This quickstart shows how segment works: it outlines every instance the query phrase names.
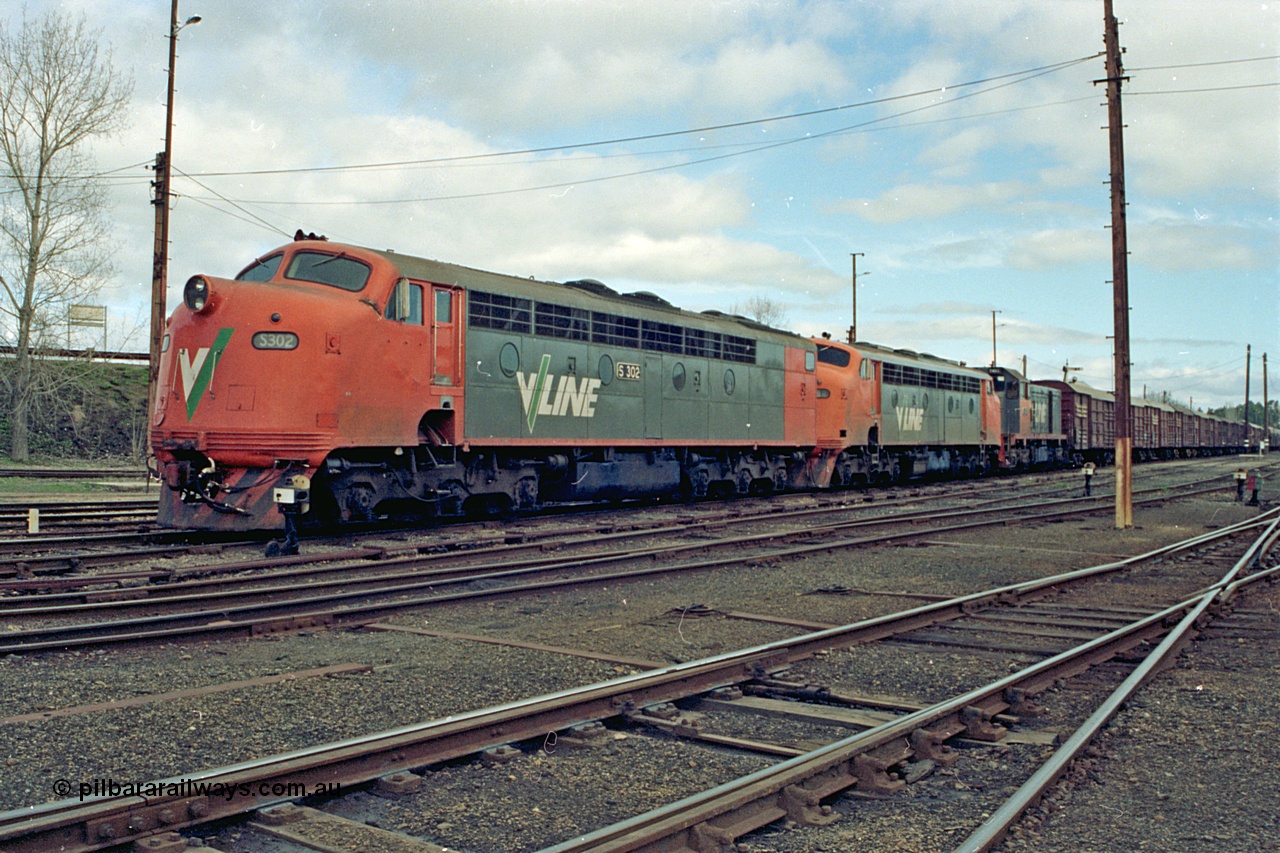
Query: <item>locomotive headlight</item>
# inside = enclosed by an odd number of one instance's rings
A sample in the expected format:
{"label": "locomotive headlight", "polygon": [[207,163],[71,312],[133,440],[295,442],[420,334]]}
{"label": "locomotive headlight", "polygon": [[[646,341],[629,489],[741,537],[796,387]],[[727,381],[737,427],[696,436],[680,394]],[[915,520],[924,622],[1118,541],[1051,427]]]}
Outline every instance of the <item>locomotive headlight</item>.
{"label": "locomotive headlight", "polygon": [[209,284],[202,276],[194,276],[189,279],[184,287],[183,296],[184,302],[191,311],[198,313],[204,310],[209,300]]}

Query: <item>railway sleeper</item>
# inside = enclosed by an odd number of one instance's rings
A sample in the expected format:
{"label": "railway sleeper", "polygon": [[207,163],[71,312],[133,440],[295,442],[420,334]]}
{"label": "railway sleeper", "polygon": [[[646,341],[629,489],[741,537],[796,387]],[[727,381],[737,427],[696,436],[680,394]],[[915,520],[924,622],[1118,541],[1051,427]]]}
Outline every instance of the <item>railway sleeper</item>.
{"label": "railway sleeper", "polygon": [[779,802],[780,798],[761,798],[718,816],[712,820],[698,824],[690,828],[685,844],[686,849],[700,853],[723,853],[735,850],[735,839],[789,816],[786,810]]}
{"label": "railway sleeper", "polygon": [[279,633],[284,633],[331,626],[335,620],[332,614],[320,614],[306,617],[290,617],[254,623],[250,628],[252,636],[264,636]]}

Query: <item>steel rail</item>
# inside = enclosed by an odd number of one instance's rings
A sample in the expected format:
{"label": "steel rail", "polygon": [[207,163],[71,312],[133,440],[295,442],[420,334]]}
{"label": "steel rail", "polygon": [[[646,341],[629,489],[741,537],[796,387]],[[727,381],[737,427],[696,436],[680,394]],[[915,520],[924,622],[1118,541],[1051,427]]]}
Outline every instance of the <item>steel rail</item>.
{"label": "steel rail", "polygon": [[[185,575],[224,574],[274,566],[304,565],[300,568],[229,579],[181,580],[111,592],[54,593],[34,599],[0,599],[0,611],[9,616],[57,615],[104,609],[120,609],[187,602],[214,601],[297,591],[297,586],[273,587],[259,584],[296,581],[299,577],[343,574],[339,580],[308,583],[307,591],[366,583],[429,578],[441,581],[493,580],[496,575],[477,575],[481,570],[501,571],[500,577],[519,570],[547,570],[614,563],[635,559],[702,551],[745,543],[810,538],[824,533],[954,517],[985,516],[990,510],[920,510],[872,518],[808,526],[802,531],[766,532],[745,537],[644,547],[595,557],[576,557],[563,552],[574,543],[559,544],[559,553],[512,562],[510,555],[523,550],[545,551],[545,538],[594,534],[578,544],[588,545],[713,529],[729,525],[843,513],[849,509],[841,505],[773,513],[734,515],[638,527],[602,534],[598,528],[580,528],[535,536],[532,541],[480,550],[472,549],[423,554],[420,546],[399,549],[408,555],[392,556],[397,548],[362,549],[186,568]],[[495,554],[487,564],[471,562],[468,566],[422,571],[429,564]],[[78,584],[99,586],[113,582],[115,576],[108,574],[83,577]],[[0,583],[2,588],[40,588],[40,582],[27,580],[14,584]],[[225,587],[210,593],[181,595],[182,591],[203,589],[212,586]],[[136,572],[122,572],[120,576],[132,581],[143,577]],[[350,576],[353,568],[377,577],[359,578]],[[171,578],[172,573],[152,571],[150,577]],[[342,561],[361,561],[351,565],[330,565]],[[395,567],[409,567],[409,571],[394,573]]]}
{"label": "steel rail", "polygon": [[[774,539],[790,540],[865,525],[865,520],[818,526],[801,531],[759,534],[707,542],[650,547],[624,553],[590,557],[534,561],[536,565],[443,579],[434,577],[373,589],[347,590],[274,601],[225,606],[203,611],[186,611],[102,622],[82,623],[7,632],[0,636],[0,654],[60,649],[172,637],[189,637],[241,631],[256,634],[320,626],[363,619],[371,614],[454,601],[509,596],[526,592],[734,565],[747,560],[775,560],[849,547],[908,539],[945,532],[1060,517],[1081,512],[1077,509],[1034,514],[1012,519],[1007,517],[859,538],[798,545],[745,556],[738,554],[689,562],[525,582],[509,586],[371,602],[368,597],[402,596],[452,585],[473,584],[477,581],[505,581],[528,575],[559,571],[570,565],[579,568],[694,551]],[[81,606],[155,606],[160,597]],[[22,614],[21,609],[6,609],[6,618]],[[341,607],[336,604],[364,598],[365,602]],[[307,593],[323,584],[308,585]]]}
{"label": "steel rail", "polygon": [[[78,547],[89,545],[157,542],[194,548],[206,547],[204,542],[187,543],[188,539],[205,535],[205,531],[194,529],[157,529],[145,532],[67,536],[27,536],[14,539],[0,539],[0,553],[24,553],[38,547],[43,551],[56,547]],[[850,502],[838,499],[819,506],[779,511],[775,505],[755,513],[736,507],[709,515],[700,521],[707,526],[752,518],[804,517],[815,513],[875,509],[900,506],[931,498],[892,498],[875,504]],[[140,554],[164,554],[163,548],[135,548],[127,552],[58,554],[20,557],[13,562],[22,562],[33,575],[64,571],[70,562],[80,565],[121,562]],[[544,530],[508,532],[504,536],[509,545],[514,536],[521,544],[562,535],[565,531]],[[601,525],[584,525],[584,529],[612,531],[621,528],[640,530],[645,528],[632,522],[607,522]],[[231,539],[227,534],[218,534],[213,541],[226,544],[249,544],[262,540],[263,534]],[[589,514],[600,512],[599,508],[572,507],[567,509],[562,508],[539,517],[553,517],[565,514]],[[388,529],[378,529],[371,531],[345,531],[346,536],[384,536]],[[0,577],[15,572],[0,562]],[[407,528],[393,527],[389,530],[403,530]],[[486,525],[492,522],[468,522]],[[263,565],[273,564],[269,559]]]}
{"label": "steel rail", "polygon": [[[1034,694],[1057,679],[1071,675],[1161,635],[1168,635],[1159,648],[1167,650],[1177,645],[1178,630],[1167,627],[1170,619],[1181,618],[1181,625],[1193,624],[1207,606],[1206,598],[1189,599],[984,686],[712,789],[544,849],[539,853],[623,853],[627,850],[678,853],[724,848],[739,836],[784,817],[809,825],[830,824],[836,817],[818,807],[822,799],[859,783],[856,759],[876,750],[901,746],[891,751],[904,754],[918,743],[911,740],[915,732],[927,732],[947,719],[996,700],[1017,695],[1016,690]],[[1258,542],[1271,536],[1279,522],[1272,522]],[[1256,541],[1240,564],[1246,563],[1258,549]]]}
{"label": "steel rail", "polygon": [[[155,833],[231,816],[285,800],[277,796],[250,794],[233,802],[224,796],[190,791],[193,784],[233,786],[283,782],[304,783],[310,791],[319,783],[359,784],[389,774],[468,754],[485,747],[516,741],[656,703],[673,701],[718,687],[746,681],[827,649],[872,641],[963,616],[976,607],[1028,596],[1077,580],[1183,550],[1213,539],[1234,535],[1258,522],[1245,522],[1113,563],[1001,587],[855,623],[541,697],[250,762],[157,781],[161,794],[63,800],[0,813],[0,849],[24,853],[54,849],[75,853],[124,843]],[[886,743],[908,728],[923,728],[931,715],[920,711],[897,723],[862,734],[866,743]],[[952,703],[962,708],[980,703],[1015,683],[1012,677],[996,683],[988,693],[973,691]],[[1174,607],[1146,619],[1156,631]],[[820,764],[834,753],[826,747],[816,759]],[[1027,671],[1046,672],[1051,668],[1038,665]]]}
{"label": "steel rail", "polygon": [[145,479],[149,473],[146,469],[118,469],[108,468],[92,469],[20,468],[0,467],[0,478],[61,479],[102,479],[116,477],[132,479]]}
{"label": "steel rail", "polygon": [[1280,574],[1280,565],[1242,579],[1238,575],[1272,547],[1280,533],[1280,520],[1275,520],[1215,586],[1201,596],[1179,623],[1103,703],[1022,786],[956,849],[954,853],[984,853],[1001,841],[1015,822],[1030,808],[1036,804],[1052,784],[1066,772],[1070,765],[1141,686],[1149,680],[1190,642],[1199,622],[1211,605],[1225,605],[1243,585]]}
{"label": "steel rail", "polygon": [[[757,513],[735,509],[680,521],[686,529],[708,529],[734,523],[745,523],[757,517],[770,521],[805,518],[817,515],[896,508],[933,497],[890,500],[874,504],[820,499],[819,505],[780,511],[771,508]],[[568,536],[585,531],[593,535],[593,542],[630,538],[675,530],[674,526],[660,522],[651,526],[631,523],[625,524],[586,525],[570,530],[508,532],[500,546],[504,554],[544,547],[542,540]],[[332,563],[340,558],[337,553],[270,558],[187,568],[183,570],[153,570],[144,575],[163,581],[166,593],[181,588],[196,588],[198,584],[211,585],[217,581],[192,582],[172,579],[185,575],[211,575],[274,567]],[[0,590],[69,589],[138,580],[144,576],[136,570],[61,579],[44,584],[33,578],[0,581]],[[22,560],[27,574],[42,576],[49,574],[41,565],[63,567],[74,561],[77,565],[116,562],[143,554],[166,555],[169,549],[152,548],[141,552],[136,548],[123,554],[43,555]],[[427,558],[422,556],[394,557],[389,555],[404,552],[415,552],[420,556],[428,548],[437,549],[438,543],[429,546],[413,546],[398,548],[380,546],[355,555],[351,559],[379,559],[383,567],[415,563]],[[258,575],[267,578],[297,577],[307,574],[306,569]],[[936,510],[923,510],[914,515],[907,513],[883,517],[888,519],[927,518]],[[309,573],[320,575],[337,571],[342,567],[314,568]],[[447,559],[457,555],[452,551],[434,552],[429,556]],[[1007,498],[986,498],[976,503],[983,505],[1004,502]],[[1178,484],[1185,487],[1222,479],[1218,477]],[[148,534],[126,534],[128,541],[147,538]],[[73,593],[66,593],[62,600],[83,598]],[[78,538],[57,540],[79,544],[85,540]],[[479,553],[480,549],[471,548],[467,554]],[[7,573],[0,562],[0,577]],[[938,496],[943,499],[955,498],[952,494]],[[1027,494],[1019,496],[1025,502]],[[197,544],[189,548],[205,547]]]}

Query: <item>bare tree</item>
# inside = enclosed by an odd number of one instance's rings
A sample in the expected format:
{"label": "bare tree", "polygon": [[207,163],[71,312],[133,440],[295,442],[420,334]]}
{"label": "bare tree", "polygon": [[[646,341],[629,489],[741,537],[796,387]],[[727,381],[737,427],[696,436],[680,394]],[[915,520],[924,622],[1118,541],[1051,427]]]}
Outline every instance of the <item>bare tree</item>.
{"label": "bare tree", "polygon": [[741,315],[767,326],[778,327],[785,323],[787,319],[786,304],[761,294],[756,294],[740,305],[736,302],[730,309],[731,313]]}
{"label": "bare tree", "polygon": [[99,47],[102,32],[87,29],[85,23],[51,13],[36,21],[24,15],[20,30],[0,22],[0,269],[0,311],[14,319],[16,355],[8,383],[12,401],[11,457],[19,461],[29,459],[29,424],[38,383],[33,381],[34,359],[31,352],[43,345],[46,334],[57,327],[67,305],[96,291],[110,271],[107,243],[106,200],[102,184],[92,178],[92,163],[83,149],[87,141],[122,130],[133,83],[113,70],[110,52]]}

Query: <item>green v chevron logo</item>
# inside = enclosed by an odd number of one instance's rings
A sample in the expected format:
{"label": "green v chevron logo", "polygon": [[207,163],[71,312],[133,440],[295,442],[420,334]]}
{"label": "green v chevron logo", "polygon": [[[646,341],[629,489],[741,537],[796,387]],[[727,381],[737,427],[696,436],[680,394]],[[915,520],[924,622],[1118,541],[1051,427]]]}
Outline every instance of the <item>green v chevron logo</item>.
{"label": "green v chevron logo", "polygon": [[550,354],[543,354],[541,360],[538,372],[527,377],[527,382],[525,374],[518,372],[517,377],[520,387],[523,406],[530,434],[532,434],[541,406],[541,402],[546,392],[550,390],[549,386],[546,381],[551,358]]}
{"label": "green v chevron logo", "polygon": [[186,402],[188,420],[192,419],[212,379],[214,369],[234,332],[233,328],[224,328],[219,331],[212,346],[199,348],[189,354],[187,350],[181,349],[176,353]]}

